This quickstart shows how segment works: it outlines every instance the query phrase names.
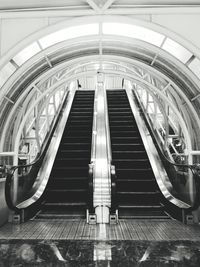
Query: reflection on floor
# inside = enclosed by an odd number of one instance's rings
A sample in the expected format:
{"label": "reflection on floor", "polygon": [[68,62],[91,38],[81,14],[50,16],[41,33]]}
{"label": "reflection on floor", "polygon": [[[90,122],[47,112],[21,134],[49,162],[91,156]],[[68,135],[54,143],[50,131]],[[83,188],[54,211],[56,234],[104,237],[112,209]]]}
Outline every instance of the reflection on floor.
{"label": "reflection on floor", "polygon": [[0,266],[40,266],[44,267],[48,266],[72,266],[76,267],[81,266],[111,266],[115,267],[120,266],[145,266],[149,267],[166,266],[194,267],[200,266],[200,226],[187,226],[175,221],[169,220],[164,221],[120,220],[118,225],[87,225],[84,220],[65,221],[57,220],[54,221],[32,221],[19,225],[14,225],[8,224],[0,228]]}
{"label": "reflection on floor", "polygon": [[76,267],[81,266],[111,266],[115,267],[120,266],[144,266],[148,267],[165,266],[174,266],[189,267],[200,266],[200,242],[188,241],[107,241],[75,240],[47,240],[43,241],[31,240],[17,240],[13,241],[3,240],[0,243],[0,257],[1,261],[0,266],[53,266],[72,266]]}

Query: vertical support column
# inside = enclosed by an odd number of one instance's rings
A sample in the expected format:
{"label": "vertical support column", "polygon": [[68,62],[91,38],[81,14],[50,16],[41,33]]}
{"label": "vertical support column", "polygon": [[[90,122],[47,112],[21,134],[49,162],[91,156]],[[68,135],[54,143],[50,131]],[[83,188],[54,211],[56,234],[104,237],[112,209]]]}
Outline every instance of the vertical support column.
{"label": "vertical support column", "polygon": [[105,92],[103,80],[103,74],[98,72],[96,98],[97,102],[97,115],[96,113],[97,118],[96,137],[96,152],[95,156],[94,177],[95,177],[94,184],[94,201],[95,213],[97,217],[97,223],[109,223],[109,218],[110,196],[110,181],[109,168],[108,151],[106,134],[107,134],[106,130],[105,119]]}

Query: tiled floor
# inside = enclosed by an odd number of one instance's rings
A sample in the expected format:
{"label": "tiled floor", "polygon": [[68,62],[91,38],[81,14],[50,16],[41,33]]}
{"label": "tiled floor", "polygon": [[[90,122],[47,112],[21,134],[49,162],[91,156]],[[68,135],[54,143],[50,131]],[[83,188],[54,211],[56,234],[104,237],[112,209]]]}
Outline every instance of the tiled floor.
{"label": "tiled floor", "polygon": [[159,241],[163,240],[167,241],[174,240],[187,240],[200,241],[200,226],[192,226],[184,225],[179,222],[171,220],[156,221],[138,220],[120,220],[117,225],[89,225],[83,220],[54,220],[44,221],[29,221],[23,224],[18,225],[8,224],[0,228],[0,239],[27,239],[62,240],[142,240]]}

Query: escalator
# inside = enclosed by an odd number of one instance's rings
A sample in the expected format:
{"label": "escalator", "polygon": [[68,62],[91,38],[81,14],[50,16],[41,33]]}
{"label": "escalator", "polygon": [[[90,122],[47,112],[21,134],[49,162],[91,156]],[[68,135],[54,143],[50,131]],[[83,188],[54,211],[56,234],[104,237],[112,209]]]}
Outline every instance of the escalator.
{"label": "escalator", "polygon": [[89,165],[91,157],[91,149],[92,131],[93,117],[94,95],[94,91],[83,91],[76,91],[69,116],[65,128],[54,163],[48,183],[43,196],[44,200],[42,204],[41,209],[37,214],[34,219],[71,218],[84,218],[86,214],[86,210],[88,201],[88,177]]}
{"label": "escalator", "polygon": [[142,140],[140,135],[139,130],[131,109],[127,95],[125,90],[107,90],[107,95],[108,111],[111,143],[112,155],[112,163],[115,167],[116,175],[116,192],[115,190],[116,207],[118,211],[119,218],[154,218],[158,219],[169,218],[168,214],[166,213],[162,204],[162,195],[159,189],[153,172]]}

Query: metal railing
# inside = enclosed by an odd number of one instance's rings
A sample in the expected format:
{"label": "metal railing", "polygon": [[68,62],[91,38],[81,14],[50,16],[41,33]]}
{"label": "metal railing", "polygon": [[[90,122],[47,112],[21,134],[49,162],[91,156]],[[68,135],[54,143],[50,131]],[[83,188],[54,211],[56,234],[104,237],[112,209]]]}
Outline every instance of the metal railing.
{"label": "metal railing", "polygon": [[[187,207],[187,212],[192,211],[197,209],[200,205],[200,164],[193,164],[191,165],[186,163],[186,156],[175,153],[175,157],[173,158],[169,151],[164,148],[164,143],[160,142],[160,138],[154,130],[150,120],[147,116],[143,107],[137,95],[132,91],[134,97],[137,105],[140,110],[140,115],[142,115],[145,122],[158,152],[173,188],[173,193],[175,197],[184,202],[188,204]],[[189,178],[192,178],[194,186],[194,197],[192,202],[186,188],[188,183]],[[172,160],[173,159],[177,162],[173,162]]]}
{"label": "metal railing", "polygon": [[[52,122],[50,130],[47,135],[40,151],[37,156],[35,160],[29,164],[14,166],[6,169],[6,174],[5,193],[5,197],[7,205],[9,208],[17,213],[20,213],[22,209],[19,204],[22,203],[32,196],[35,188],[38,182],[39,177],[37,177],[39,171],[50,143],[60,119],[63,112],[68,102],[69,91],[64,98],[62,104],[60,107],[57,114]],[[18,192],[16,201],[13,198],[13,181],[18,178]]]}

